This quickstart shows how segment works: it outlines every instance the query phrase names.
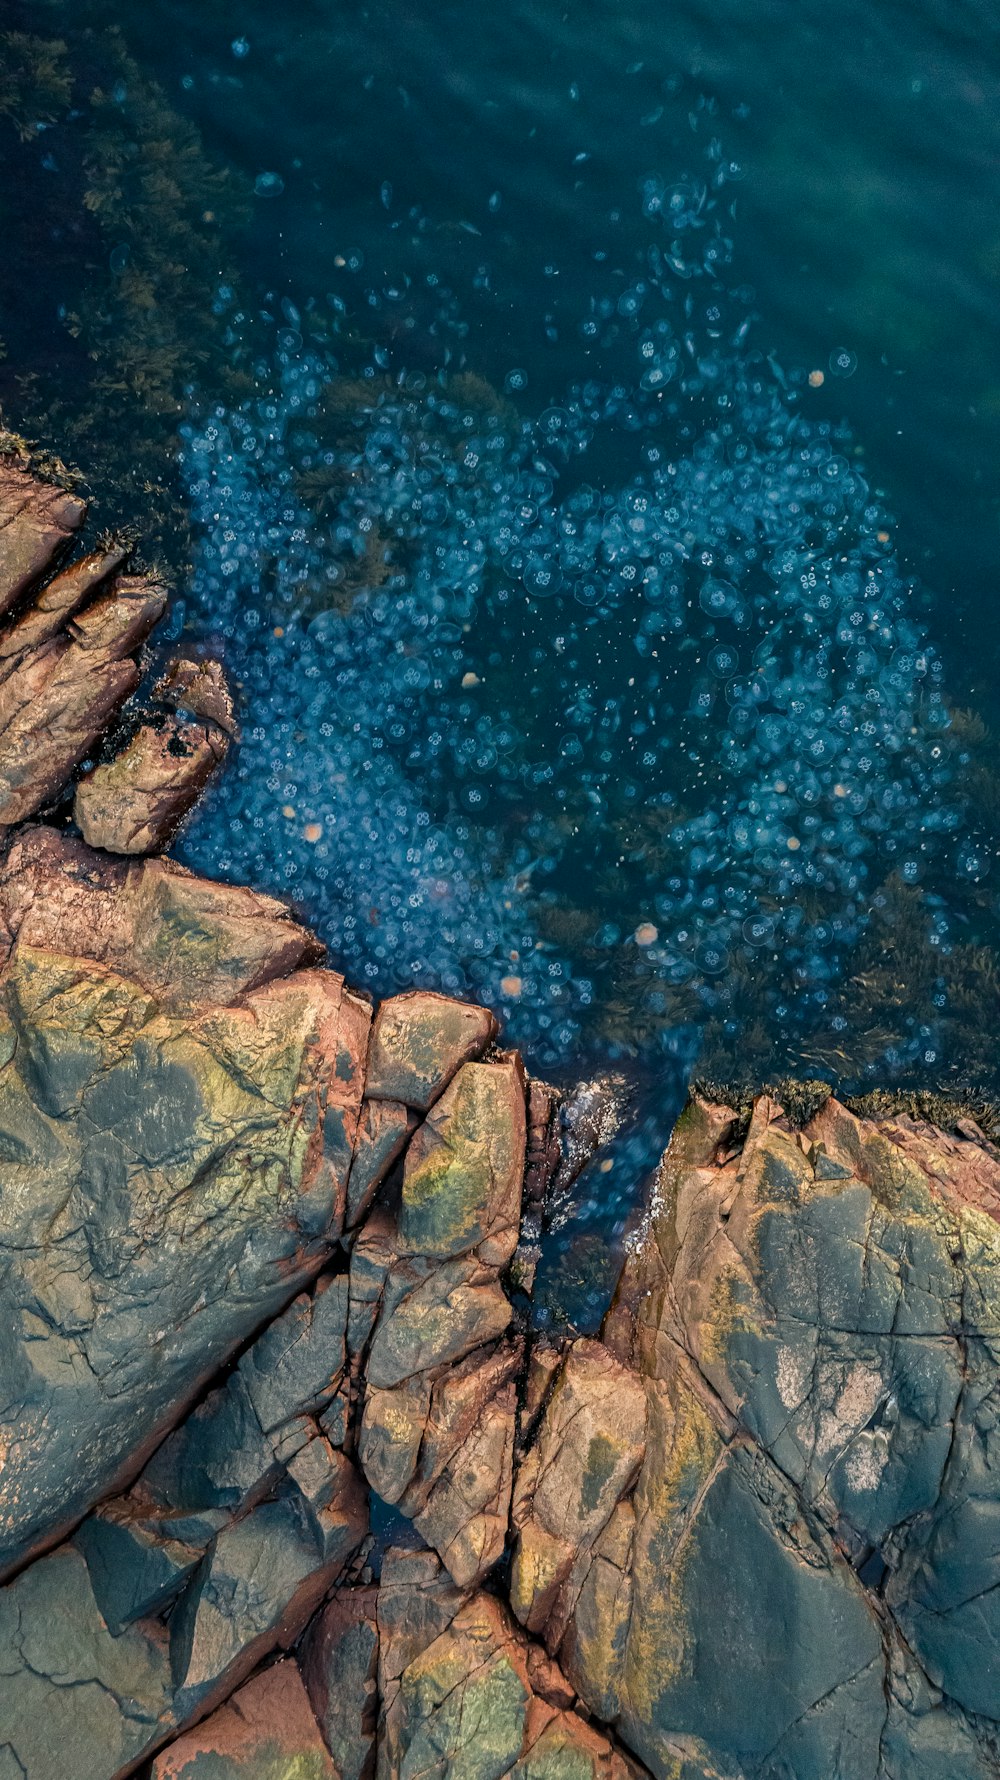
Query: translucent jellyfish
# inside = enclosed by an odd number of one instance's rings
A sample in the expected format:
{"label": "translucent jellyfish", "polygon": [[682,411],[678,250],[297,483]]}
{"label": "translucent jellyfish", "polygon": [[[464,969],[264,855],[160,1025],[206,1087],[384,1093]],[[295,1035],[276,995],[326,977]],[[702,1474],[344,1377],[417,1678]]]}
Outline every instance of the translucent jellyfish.
{"label": "translucent jellyfish", "polygon": [[[199,810],[182,844],[190,863],[269,884],[300,901],[345,969],[380,993],[412,981],[479,996],[506,1010],[514,1036],[543,1059],[563,1059],[600,1008],[607,971],[633,970],[657,1002],[657,1043],[670,1043],[672,996],[711,1013],[751,955],[773,1020],[808,1029],[871,917],[870,891],[890,869],[922,884],[937,871],[977,883],[990,861],[962,832],[942,673],[846,432],[801,411],[794,380],[756,354],[721,282],[729,247],[711,182],[648,177],[640,196],[654,238],[636,275],[594,292],[580,320],[586,339],[614,346],[613,375],[593,344],[577,381],[532,415],[525,369],[507,371],[502,397],[466,374],[464,318],[437,279],[426,284],[441,368],[408,362],[394,330],[367,348],[335,425],[324,405],[359,348],[353,321],[332,305],[319,329],[310,304],[283,309],[271,352],[255,357],[256,393],[233,409],[191,407],[181,453],[197,540],[191,606],[204,635],[222,639],[246,702],[243,746]],[[372,293],[398,316],[400,292]]]}

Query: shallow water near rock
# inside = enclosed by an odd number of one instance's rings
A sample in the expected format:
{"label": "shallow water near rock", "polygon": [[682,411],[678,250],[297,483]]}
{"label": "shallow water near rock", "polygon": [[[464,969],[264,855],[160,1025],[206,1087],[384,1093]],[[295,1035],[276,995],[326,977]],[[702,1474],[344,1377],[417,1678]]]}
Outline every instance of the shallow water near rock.
{"label": "shallow water near rock", "polygon": [[[635,1121],[583,1177],[571,1241],[620,1223],[669,1126],[691,1067],[716,1076],[818,1075],[849,1087],[925,1080],[994,1092],[997,782],[994,601],[999,372],[993,311],[997,245],[983,174],[997,148],[997,23],[983,8],[785,9],[577,10],[527,4],[475,22],[448,3],[428,17],[383,0],[352,14],[326,5],[194,7],[175,0],[142,9],[52,5],[12,24],[58,33],[83,96],[117,24],[119,77],[103,100],[126,145],[105,153],[98,199],[87,108],[32,94],[14,217],[44,294],[29,316],[3,295],[5,414],[16,424],[23,376],[61,370],[67,407],[84,372],[65,342],[96,325],[57,283],[81,190],[97,238],[82,294],[140,313],[138,196],[128,189],[129,139],[196,125],[208,169],[226,169],[245,193],[242,229],[195,178],[180,207],[191,235],[218,228],[221,251],[193,264],[176,366],[146,330],[118,383],[119,427],[161,393],[173,498],[190,526],[190,567],[177,536],[173,638],[220,650],[240,688],[243,739],[175,851],[192,866],[292,896],[350,977],[379,995],[416,982],[487,1001],[535,1068],[560,1077],[611,1064],[636,1077]],[[179,224],[166,190],[141,215]]]}

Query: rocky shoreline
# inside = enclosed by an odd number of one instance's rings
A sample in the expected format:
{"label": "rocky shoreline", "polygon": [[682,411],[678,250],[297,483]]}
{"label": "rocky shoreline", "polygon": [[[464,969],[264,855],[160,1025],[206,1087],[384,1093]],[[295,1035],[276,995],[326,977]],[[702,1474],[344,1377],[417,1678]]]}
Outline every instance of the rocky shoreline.
{"label": "rocky shoreline", "polygon": [[539,1335],[525,1313],[544,1208],[580,1167],[586,1139],[560,1132],[557,1093],[529,1077],[487,1010],[418,990],[373,1005],[322,963],[322,947],[279,901],[196,877],[160,854],[236,732],[232,705],[218,664],[175,660],[116,749],[114,718],[141,681],[137,654],[167,601],[157,577],[133,574],[115,542],[62,567],[85,504],[9,456],[0,469],[0,1013],[0,1780],[503,1780],[995,1780],[1000,1774],[1000,1390],[1000,1153],[970,1118],[947,1130],[904,1112],[863,1119],[828,1095],[799,1110],[762,1094],[749,1112],[697,1094],[679,1121],[599,1338]]}

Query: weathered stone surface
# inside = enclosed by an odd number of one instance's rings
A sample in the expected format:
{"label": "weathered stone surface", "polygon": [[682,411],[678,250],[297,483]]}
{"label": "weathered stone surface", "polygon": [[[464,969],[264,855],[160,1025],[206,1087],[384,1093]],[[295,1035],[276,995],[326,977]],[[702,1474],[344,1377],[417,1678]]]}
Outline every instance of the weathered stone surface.
{"label": "weathered stone surface", "polygon": [[526,1203],[542,1205],[563,1159],[558,1127],[558,1110],[562,1096],[559,1090],[550,1084],[534,1079],[529,1083],[527,1118],[527,1134],[524,1194]]}
{"label": "weathered stone surface", "polygon": [[366,1099],[363,1105],[347,1193],[346,1228],[353,1229],[367,1216],[379,1187],[403,1151],[418,1122],[418,1115],[401,1102]]}
{"label": "weathered stone surface", "polygon": [[236,1692],[233,1697],[196,1728],[184,1734],[153,1762],[151,1780],[342,1780],[325,1747],[295,1663],[285,1658],[264,1670]]}
{"label": "weathered stone surface", "polygon": [[677,1364],[666,1378],[644,1381],[615,1363],[595,1342],[571,1348],[533,1450],[520,1475],[515,1516],[520,1526],[511,1597],[519,1618],[543,1635],[588,1706],[608,1722],[657,1775],[670,1774],[682,1755],[722,1774],[780,1774],[777,1752],[790,1740],[799,1748],[792,1772],[803,1779],[833,1772],[846,1736],[865,1743],[874,1777],[884,1711],[884,1665],[879,1623],[853,1573],[815,1522],[810,1524],[779,1473],[752,1446],[717,1423]]}
{"label": "weathered stone surface", "polygon": [[168,842],[225,756],[229,741],[224,732],[210,724],[190,722],[171,715],[156,726],[148,724],[140,727],[124,749],[111,761],[97,766],[78,783],[74,803],[74,817],[87,844],[117,854],[140,855],[161,849]]}
{"label": "weathered stone surface", "polygon": [[326,1525],[320,1530],[298,1490],[262,1504],[221,1531],[170,1619],[171,1663],[175,1686],[172,1709],[179,1724],[222,1699],[276,1646],[287,1648],[295,1641],[367,1531],[367,1505],[355,1471],[339,1454],[339,1488],[324,1511]]}
{"label": "weathered stone surface", "polygon": [[374,1099],[396,1100],[421,1111],[427,1111],[463,1063],[480,1056],[498,1031],[496,1020],[488,1010],[428,991],[414,990],[390,998],[381,1004],[374,1023],[368,1065],[368,1095]]}
{"label": "weathered stone surface", "polygon": [[513,1600],[520,1617],[539,1628],[586,1700],[658,1774],[674,1773],[885,1780],[894,1775],[997,1774],[994,1741],[954,1703],[992,1719],[1000,1707],[990,1621],[989,1513],[990,1437],[981,1412],[996,1384],[986,1354],[993,1342],[998,1226],[981,1208],[996,1194],[1000,1160],[980,1138],[950,1139],[904,1120],[867,1125],[830,1100],[800,1133],[767,1098],[758,1102],[745,1141],[730,1109],[694,1102],[679,1124],[662,1169],[650,1226],[628,1267],[605,1333],[616,1360],[646,1391],[644,1454],[634,1485],[618,1491],[597,1535],[579,1504],[560,1527],[558,1511],[582,1465],[561,1437],[567,1391],[587,1397],[571,1424],[575,1436],[586,1415],[614,1448],[618,1398],[585,1386],[580,1360],[604,1367],[594,1343],[572,1349],[518,1483]]}
{"label": "weathered stone surface", "polygon": [[129,1627],[113,1638],[101,1617],[91,1591],[84,1558],[70,1546],[37,1561],[0,1594],[0,1750],[10,1751],[16,1780],[63,1780],[70,1772],[74,1780],[108,1780],[131,1769],[147,1747],[160,1740],[165,1714],[169,1713],[171,1678],[167,1640],[159,1628]]}
{"label": "weathered stone surface", "polygon": [[85,518],[86,506],[81,499],[57,485],[43,481],[32,474],[11,455],[0,456],[0,614],[7,612],[20,596],[42,575],[68,543]]}
{"label": "weathered stone surface", "polygon": [[346,1359],[346,1328],[348,1308],[348,1275],[322,1276],[311,1294],[300,1295],[283,1315],[270,1325],[241,1360],[239,1368],[263,1432],[271,1433],[296,1416],[317,1413],[328,1404],[342,1378]]}
{"label": "weathered stone surface", "polygon": [[12,825],[32,815],[59,790],[139,681],[139,668],[132,657],[165,610],[166,590],[150,576],[119,576],[110,590],[69,620],[66,630],[31,650],[0,684],[0,825]]}
{"label": "weathered stone surface", "polygon": [[401,1252],[443,1259],[476,1250],[481,1260],[498,1267],[507,1263],[516,1249],[520,1218],[526,1134],[525,1081],[521,1061],[515,1054],[498,1063],[465,1063],[411,1140],[405,1159],[398,1231]]}
{"label": "weathered stone surface", "polygon": [[96,1605],[111,1634],[116,1637],[125,1626],[163,1613],[187,1584],[202,1557],[212,1532],[224,1524],[225,1516],[218,1513],[215,1524],[194,1524],[194,1517],[173,1517],[174,1523],[144,1514],[141,1504],[124,1499],[114,1501],[82,1522],[73,1541],[84,1556]]}
{"label": "weathered stone surface", "polygon": [[173,708],[187,712],[217,727],[230,737],[236,737],[238,733],[232,696],[221,663],[211,659],[196,661],[175,657],[154,690],[157,699]]}
{"label": "weathered stone surface", "polygon": [[563,1364],[538,1437],[519,1469],[514,1515],[518,1536],[511,1582],[511,1598],[515,1613],[531,1633],[545,1633],[553,1649],[557,1647],[580,1590],[580,1576],[575,1572],[582,1554],[588,1554],[614,1509],[635,1483],[645,1450],[647,1408],[645,1388],[640,1378],[615,1360],[599,1342],[583,1341],[573,1344]]}
{"label": "weathered stone surface", "polygon": [[528,1646],[498,1600],[481,1592],[465,1599],[441,1588],[423,1560],[389,1554],[379,1603],[381,1718],[378,1757],[379,1780],[418,1774],[458,1780],[498,1780],[516,1774],[519,1780],[624,1780],[637,1772],[598,1730],[585,1724],[571,1709],[574,1694],[553,1664]]}
{"label": "weathered stone surface", "polygon": [[378,1709],[378,1668],[379,1636],[377,1619],[378,1589],[371,1586],[337,1589],[310,1629],[299,1659],[312,1706],[331,1756],[336,1780],[371,1780],[375,1770]]}
{"label": "weathered stone surface", "polygon": [[428,1543],[437,1550],[457,1585],[467,1588],[476,1586],[500,1558],[507,1540],[517,1408],[517,1383],[523,1364],[523,1343],[515,1340],[473,1355],[446,1373],[433,1387],[423,1424],[417,1461],[399,1505]]}
{"label": "weathered stone surface", "polygon": [[513,1315],[498,1275],[515,1250],[519,1224],[526,1135],[525,1084],[519,1058],[508,1057],[494,1063],[465,1062],[410,1142],[405,1159],[398,1208],[373,1211],[356,1241],[352,1257],[349,1342],[363,1368],[365,1387],[358,1445],[360,1463],[373,1489],[412,1519],[464,1587],[476,1584],[501,1556],[506,1540],[517,1415],[516,1378],[524,1358],[519,1343],[497,1346]]}
{"label": "weathered stone surface", "polygon": [[[178,1014],[133,976],[28,939],[36,923],[50,942],[52,913],[26,894],[23,862],[11,861],[1,895],[16,940],[0,975],[0,1145],[6,1189],[0,1203],[3,1321],[8,1333],[0,1354],[0,1433],[6,1458],[0,1473],[0,1566],[7,1571],[134,1473],[158,1437],[235,1347],[317,1270],[340,1229],[359,1105],[369,1012],[332,972],[304,971],[245,993],[236,1006],[202,1004],[197,1014]],[[181,975],[187,950],[182,904],[169,897],[146,927],[138,969],[153,975],[171,958]],[[220,957],[226,922],[212,935],[196,917],[190,933],[194,980],[172,998],[194,1002],[208,980],[225,981],[233,960]],[[103,894],[83,879],[87,850],[75,852],[82,901]],[[90,949],[103,943],[96,923]]]}
{"label": "weathered stone surface", "polygon": [[54,830],[39,826],[18,833],[0,869],[0,929],[6,951],[14,938],[34,948],[90,960],[138,983],[171,1012],[187,1014],[231,1001],[324,956],[322,946],[276,900],[239,887],[201,879],[168,860],[115,861]]}
{"label": "weathered stone surface", "polygon": [[[400,1386],[415,1375],[455,1364],[474,1348],[500,1337],[510,1323],[511,1307],[494,1274],[471,1258],[462,1257],[429,1270],[400,1266],[391,1280],[392,1298],[387,1295],[368,1354],[366,1377],[372,1389]],[[407,1291],[408,1275],[416,1281]]]}
{"label": "weathered stone surface", "polygon": [[105,583],[112,574],[126,562],[129,553],[126,544],[96,551],[77,560],[51,578],[34,597],[29,607],[0,632],[0,677],[5,678],[17,669],[29,652],[57,635],[65,623],[96,589]]}
{"label": "weathered stone surface", "polygon": [[[334,1277],[296,1300],[242,1356],[238,1366],[161,1446],[127,1496],[105,1504],[80,1525],[73,1541],[87,1568],[57,1572],[49,1588],[49,1610],[58,1617],[69,1594],[72,1613],[96,1629],[87,1635],[100,1657],[104,1627],[140,1660],[145,1647],[169,1646],[169,1685],[154,1725],[143,1711],[134,1731],[113,1720],[102,1745],[108,1780],[118,1771],[114,1738],[128,1730],[138,1753],[148,1752],[169,1734],[222,1701],[276,1647],[289,1648],[365,1538],[368,1525],[367,1493],[350,1459],[333,1447],[314,1419],[341,1373],[344,1357],[345,1281]],[[47,1575],[41,1559],[0,1594],[0,1618],[16,1612],[26,1576]],[[58,1654],[50,1631],[41,1640],[49,1674]],[[47,1755],[37,1768],[37,1780],[61,1780]],[[14,1698],[32,1687],[22,1678]]]}

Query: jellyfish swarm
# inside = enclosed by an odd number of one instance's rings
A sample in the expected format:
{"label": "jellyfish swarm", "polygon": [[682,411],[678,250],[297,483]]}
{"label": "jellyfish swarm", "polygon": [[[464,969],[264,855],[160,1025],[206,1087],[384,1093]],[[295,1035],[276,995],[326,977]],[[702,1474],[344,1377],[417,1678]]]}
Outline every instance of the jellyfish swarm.
{"label": "jellyfish swarm", "polygon": [[[417,982],[503,1007],[514,1036],[542,1061],[567,1057],[603,993],[595,954],[630,947],[643,927],[642,962],[668,997],[684,988],[686,1017],[723,1006],[733,966],[755,971],[761,1009],[789,1025],[821,1021],[831,988],[864,928],[870,889],[892,868],[911,883],[940,865],[960,824],[941,671],[890,543],[891,528],[844,430],[802,413],[799,384],[747,347],[744,323],[724,331],[712,289],[699,309],[672,290],[679,272],[659,258],[629,296],[591,304],[581,330],[625,329],[632,374],[579,383],[535,417],[511,406],[527,375],[511,372],[503,397],[468,376],[409,374],[375,348],[329,442],[328,405],[341,380],[333,356],[289,327],[257,369],[258,395],[237,408],[190,413],[181,454],[199,540],[192,594],[195,622],[222,644],[245,693],[243,750],[203,806],[183,845],[191,864],[267,884],[302,901],[342,966],[380,993]],[[565,903],[578,909],[577,940],[552,941],[547,913]],[[307,494],[319,471],[328,491],[318,517]]]}

